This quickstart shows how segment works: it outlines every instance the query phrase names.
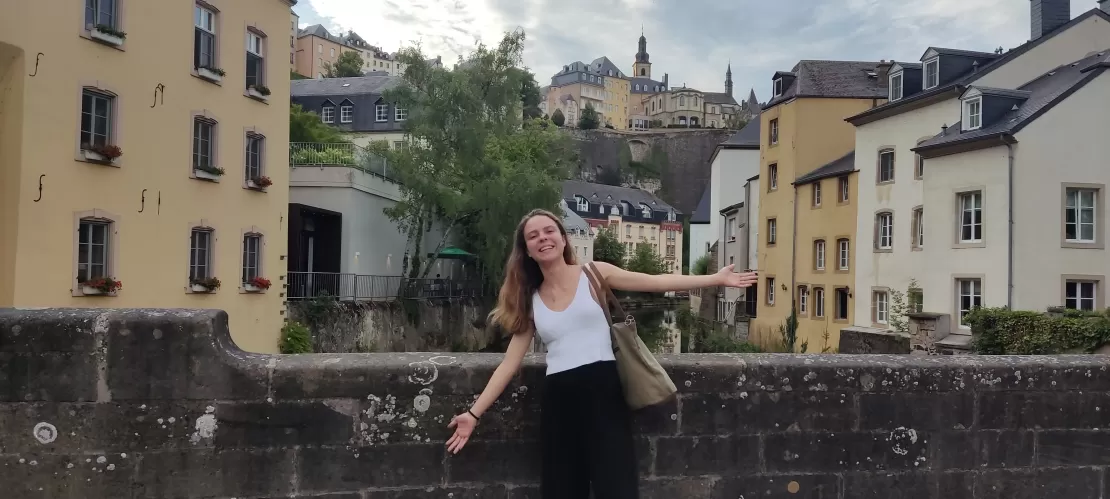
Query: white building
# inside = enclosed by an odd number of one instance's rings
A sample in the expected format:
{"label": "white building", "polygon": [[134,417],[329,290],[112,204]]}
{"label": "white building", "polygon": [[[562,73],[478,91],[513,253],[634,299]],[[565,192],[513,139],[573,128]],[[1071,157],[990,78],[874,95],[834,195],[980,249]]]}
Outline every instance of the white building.
{"label": "white building", "polygon": [[[924,312],[955,314],[957,307],[957,287],[968,274],[998,274],[993,266],[1009,264],[1005,215],[983,228],[988,231],[1002,230],[1001,240],[984,252],[956,242],[954,231],[947,231],[957,211],[954,190],[988,185],[1000,179],[983,178],[987,170],[971,168],[960,169],[933,165],[940,163],[988,161],[999,153],[997,148],[959,154],[949,159],[923,161],[913,150],[961,119],[961,96],[971,88],[1002,89],[994,93],[1005,94],[1005,89],[1016,89],[1060,65],[1083,58],[1087,54],[1110,47],[1110,13],[1095,9],[1071,20],[1068,0],[1044,0],[1031,3],[1032,40],[1005,53],[976,52],[930,47],[918,63],[894,62],[888,74],[891,101],[848,119],[856,128],[856,168],[859,172],[854,318],[856,326],[888,328],[892,291],[906,292],[912,302],[924,302]],[[1010,279],[1003,275],[979,281],[989,287],[984,306],[1012,305],[1017,308],[1042,310],[1050,304],[1061,305],[1060,300],[1009,300],[1005,291]],[[1045,186],[1030,198],[1056,199],[1061,180],[1056,180],[1051,195]],[[1006,194],[1004,171],[1001,192],[991,189],[987,203],[999,201],[993,193]],[[1066,126],[1059,131],[1078,132],[1079,126]],[[908,294],[911,280],[917,281],[919,288]],[[1066,170],[1052,168],[1056,175],[1067,176]],[[1046,287],[1048,280],[1026,285]],[[972,265],[972,258],[982,258],[981,265]],[[994,214],[1000,207],[987,204]],[[1007,157],[1006,147],[1001,147],[1003,159]],[[1026,221],[1015,220],[1019,227]]]}
{"label": "white building", "polygon": [[[742,129],[717,146],[711,159],[710,208],[710,231],[718,245],[716,269],[733,263],[738,271],[758,268],[756,256],[758,224],[755,220],[758,216],[758,193],[760,161],[760,122],[758,114]],[[718,297],[717,315],[719,321],[731,323],[736,316],[737,305],[746,301],[751,303],[746,313],[754,315],[756,286],[744,290],[728,288]],[[693,252],[693,240],[690,247]]]}
{"label": "white building", "polygon": [[593,241],[595,236],[595,232],[588,222],[568,207],[566,200],[561,200],[560,203],[563,216],[563,224],[568,236],[568,244],[572,246],[578,262],[585,263],[593,261]]}
{"label": "white building", "polygon": [[[688,265],[691,273],[693,273],[696,262],[708,253],[713,243],[717,241],[717,236],[712,232],[711,220],[715,218],[710,210],[710,201],[712,185],[709,185],[703,192],[698,204],[689,220],[689,242]],[[710,272],[717,270],[716,261],[709,263]]]}

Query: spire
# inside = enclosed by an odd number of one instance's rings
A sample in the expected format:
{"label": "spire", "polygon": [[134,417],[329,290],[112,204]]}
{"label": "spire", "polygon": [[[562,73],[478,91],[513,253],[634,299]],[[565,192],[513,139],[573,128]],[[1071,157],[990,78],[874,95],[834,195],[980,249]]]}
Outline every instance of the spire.
{"label": "spire", "polygon": [[643,33],[643,25],[642,27],[642,33],[638,41],[638,52],[636,53],[635,60],[638,63],[649,63],[649,55],[647,52],[647,42],[646,37]]}
{"label": "spire", "polygon": [[726,73],[725,85],[726,93],[729,97],[733,97],[733,83],[731,67],[731,62],[729,61]]}

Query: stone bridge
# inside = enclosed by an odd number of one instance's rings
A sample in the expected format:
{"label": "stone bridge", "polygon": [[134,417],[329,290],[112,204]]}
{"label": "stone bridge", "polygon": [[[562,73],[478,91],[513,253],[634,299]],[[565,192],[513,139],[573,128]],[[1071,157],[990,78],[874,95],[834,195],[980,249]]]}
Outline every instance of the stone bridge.
{"label": "stone bridge", "polygon": [[[476,438],[458,457],[445,454],[446,423],[476,397],[500,358],[481,354],[356,354],[273,356],[244,353],[231,343],[224,312],[185,310],[40,310],[0,310],[0,498],[100,499],[141,498],[515,499],[538,498],[537,413],[543,376],[542,358],[533,358],[479,427]],[[637,415],[644,498],[810,498],[1079,499],[1109,497],[1110,435],[1110,362],[1103,356],[1029,357],[965,357],[814,355],[683,355],[662,358],[681,391],[676,401]]]}

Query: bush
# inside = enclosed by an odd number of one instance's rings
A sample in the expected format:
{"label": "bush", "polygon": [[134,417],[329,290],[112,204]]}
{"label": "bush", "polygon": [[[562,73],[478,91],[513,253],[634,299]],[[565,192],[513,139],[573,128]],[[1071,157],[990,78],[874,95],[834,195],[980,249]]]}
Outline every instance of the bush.
{"label": "bush", "polygon": [[340,148],[316,150],[314,149],[305,148],[294,151],[291,156],[292,164],[297,166],[304,165],[345,165],[352,166],[356,165],[354,153],[350,150],[345,150]]}
{"label": "bush", "polygon": [[974,335],[973,347],[977,353],[992,355],[1014,354],[1021,355],[1056,354],[1068,352],[1090,352],[1110,341],[1110,315],[1069,310],[1058,313],[1043,313],[1028,311],[1014,311],[1003,308],[980,308],[970,313],[964,320],[971,328]]}
{"label": "bush", "polygon": [[288,321],[282,328],[279,347],[282,354],[300,354],[313,352],[311,333],[307,326],[295,321]]}

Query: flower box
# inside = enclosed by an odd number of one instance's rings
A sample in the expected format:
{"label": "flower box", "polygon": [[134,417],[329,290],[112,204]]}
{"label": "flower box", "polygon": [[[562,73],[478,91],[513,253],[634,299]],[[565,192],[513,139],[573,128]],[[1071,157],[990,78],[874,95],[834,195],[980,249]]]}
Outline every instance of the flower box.
{"label": "flower box", "polygon": [[259,176],[247,180],[247,186],[248,188],[261,191],[273,184],[272,180],[266,176]]}
{"label": "flower box", "polygon": [[271,280],[261,277],[254,277],[243,284],[243,291],[250,293],[259,293],[267,289],[271,286]]}
{"label": "flower box", "polygon": [[214,181],[218,181],[223,174],[223,169],[212,167],[200,168],[198,167],[194,169],[194,175],[196,178]]}
{"label": "flower box", "polygon": [[118,157],[122,156],[122,149],[114,145],[101,145],[81,144],[81,151],[83,158],[87,161],[105,164],[112,164]]}
{"label": "flower box", "polygon": [[219,279],[214,277],[204,278],[194,279],[190,281],[190,290],[195,293],[211,293],[221,287],[221,283]]}
{"label": "flower box", "polygon": [[103,26],[95,26],[90,32],[90,37],[94,40],[104,44],[116,47],[122,46],[126,35],[122,33]]}
{"label": "flower box", "polygon": [[89,161],[101,163],[107,163],[111,161],[106,157],[101,154],[91,150],[83,149],[82,152],[84,158]]}
{"label": "flower box", "polygon": [[264,102],[268,101],[269,92],[264,92],[254,87],[248,87],[247,92],[250,97],[260,101]]}
{"label": "flower box", "polygon": [[91,286],[85,285],[81,285],[81,294],[88,296],[92,296],[106,294],[99,289]]}
{"label": "flower box", "polygon": [[209,288],[203,285],[199,284],[192,284],[190,288],[192,292],[197,293],[208,293],[213,292]]}
{"label": "flower box", "polygon": [[225,73],[221,70],[213,68],[206,68],[202,67],[197,69],[198,75],[202,78],[211,82],[217,83],[221,82],[223,77]]}
{"label": "flower box", "polygon": [[260,293],[264,288],[259,287],[253,284],[247,283],[248,284],[244,284],[244,291],[248,292],[249,293]]}
{"label": "flower box", "polygon": [[92,296],[101,295],[112,295],[122,287],[121,282],[109,277],[98,277],[79,283],[80,288],[82,295]]}

